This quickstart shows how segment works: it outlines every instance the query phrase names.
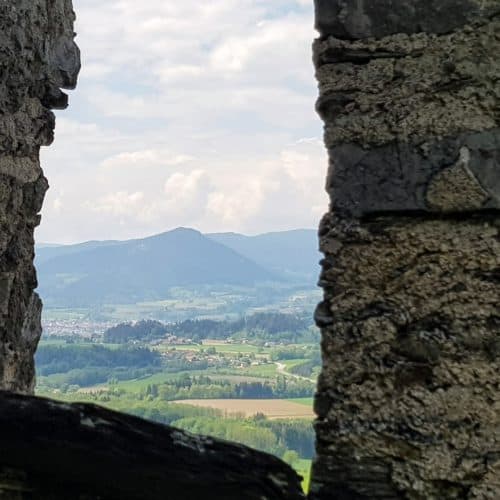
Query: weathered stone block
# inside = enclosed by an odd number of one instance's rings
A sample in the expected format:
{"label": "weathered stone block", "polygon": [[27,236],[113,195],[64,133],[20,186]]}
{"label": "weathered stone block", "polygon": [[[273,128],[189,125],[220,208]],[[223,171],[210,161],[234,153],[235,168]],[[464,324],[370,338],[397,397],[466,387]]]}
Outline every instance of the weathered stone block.
{"label": "weathered stone block", "polygon": [[500,208],[500,129],[493,129],[482,132],[464,134],[440,140],[428,140],[418,143],[393,142],[383,146],[367,149],[354,143],[343,144],[330,149],[330,167],[327,184],[327,190],[331,196],[332,205],[336,212],[354,216],[393,211],[422,211],[438,213],[467,212],[475,210]]}
{"label": "weathered stone block", "polygon": [[484,19],[500,12],[500,6],[496,0],[365,0],[315,0],[316,14],[316,27],[323,36],[331,35],[345,39],[379,38],[397,33],[404,33],[409,34],[423,32],[444,34],[462,27],[466,24],[484,21]]}
{"label": "weathered stone block", "polygon": [[314,50],[320,93],[317,108],[325,122],[325,139],[327,147],[354,142],[367,148],[394,142],[423,142],[429,138],[442,138],[472,131],[481,131],[497,127],[499,115],[496,100],[499,93],[500,62],[495,55],[500,49],[500,20],[495,19],[474,30],[468,28],[443,36],[426,34],[412,35],[395,35],[378,40],[368,39],[351,42],[332,37],[316,40]]}

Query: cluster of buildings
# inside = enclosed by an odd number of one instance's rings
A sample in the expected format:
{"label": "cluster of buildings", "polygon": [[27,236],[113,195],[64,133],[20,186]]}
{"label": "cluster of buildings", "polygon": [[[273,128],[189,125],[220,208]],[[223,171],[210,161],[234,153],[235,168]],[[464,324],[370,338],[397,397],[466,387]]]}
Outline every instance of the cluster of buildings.
{"label": "cluster of buildings", "polygon": [[72,319],[56,320],[42,320],[43,334],[44,338],[51,337],[79,337],[83,339],[102,339],[103,332],[114,324],[113,323],[93,322],[95,321],[76,319]]}

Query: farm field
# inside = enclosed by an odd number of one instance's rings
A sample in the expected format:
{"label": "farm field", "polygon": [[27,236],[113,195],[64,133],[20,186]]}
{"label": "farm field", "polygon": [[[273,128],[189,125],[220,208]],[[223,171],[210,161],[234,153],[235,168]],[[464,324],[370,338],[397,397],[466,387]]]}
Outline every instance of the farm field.
{"label": "farm field", "polygon": [[290,399],[289,401],[299,404],[307,406],[311,408],[313,408],[314,400],[314,398],[297,398],[295,399]]}
{"label": "farm field", "polygon": [[277,369],[277,364],[273,363],[264,364],[255,366],[251,366],[247,368],[242,369],[241,371],[246,374],[250,376],[265,377],[265,378],[274,377],[278,374]]}
{"label": "farm field", "polygon": [[163,372],[151,375],[151,376],[133,380],[120,381],[116,385],[117,388],[133,393],[137,393],[147,388],[148,385],[155,384],[162,384],[175,379],[181,376],[186,375],[191,375],[193,372],[185,370],[187,371],[183,371],[175,373],[165,373]]}
{"label": "farm field", "polygon": [[291,400],[270,399],[272,400],[260,399],[255,400],[247,399],[193,399],[175,402],[180,404],[220,410],[229,416],[232,415],[242,415],[249,417],[259,414],[263,414],[269,419],[313,419],[314,415],[312,407],[308,407],[304,404],[295,402]]}
{"label": "farm field", "polygon": [[256,354],[262,351],[262,354],[268,354],[270,349],[260,348],[254,345],[248,344],[231,344],[222,342],[210,341],[204,341],[203,344],[187,344],[167,346],[162,345],[158,347],[159,350],[164,351],[174,350],[183,351],[191,351],[200,352],[211,347],[215,348],[218,353],[229,353],[236,354],[240,353],[245,354],[253,353]]}
{"label": "farm field", "polygon": [[285,366],[286,370],[288,370],[293,367],[301,364],[309,360],[305,359],[293,359],[291,360],[283,360],[282,362]]}
{"label": "farm field", "polygon": [[[246,330],[236,330],[229,336],[234,321],[190,320],[168,326],[157,321],[141,321],[110,326],[102,335],[67,335],[68,324],[57,320],[51,325],[63,334],[44,337],[37,353],[38,384],[36,394],[70,402],[89,402],[196,433],[241,443],[277,456],[291,465],[303,478],[304,490],[308,488],[311,459],[314,455],[313,432],[313,396],[320,359],[316,333],[303,319],[276,312],[247,317],[238,326],[245,325]],[[97,326],[90,321],[87,327],[97,332]]]}

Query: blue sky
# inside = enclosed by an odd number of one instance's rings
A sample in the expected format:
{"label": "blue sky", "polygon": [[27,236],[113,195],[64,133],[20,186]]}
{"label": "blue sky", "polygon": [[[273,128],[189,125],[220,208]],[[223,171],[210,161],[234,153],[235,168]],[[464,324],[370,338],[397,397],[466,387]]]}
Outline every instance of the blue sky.
{"label": "blue sky", "polygon": [[321,142],[322,126],[313,109],[317,91],[311,61],[311,44],[314,37],[312,0],[211,0],[207,3],[193,0],[73,0],[78,19],[76,28],[83,61],[79,85],[70,98],[70,109],[58,113],[55,144],[42,152],[43,165],[51,187],[46,199],[41,227],[37,231],[38,241],[59,242],[140,237],[183,225],[206,231],[235,231],[249,234],[300,227],[315,227],[328,204],[323,188],[326,168],[326,156]]}

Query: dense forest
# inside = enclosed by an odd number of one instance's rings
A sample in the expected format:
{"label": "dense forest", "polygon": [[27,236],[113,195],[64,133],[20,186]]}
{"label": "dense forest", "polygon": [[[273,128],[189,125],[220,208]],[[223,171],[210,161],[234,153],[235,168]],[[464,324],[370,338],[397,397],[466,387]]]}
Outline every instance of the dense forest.
{"label": "dense forest", "polygon": [[313,397],[315,384],[305,380],[288,379],[282,376],[277,376],[274,380],[262,381],[249,381],[232,383],[224,379],[215,379],[209,376],[202,375],[198,376],[185,375],[162,384],[151,384],[147,386],[143,395],[168,400],[203,399],[272,399]]}
{"label": "dense forest", "polygon": [[48,376],[52,376],[52,385],[58,386],[62,384],[84,386],[106,382],[112,378],[123,380],[147,376],[162,370],[162,359],[161,354],[144,347],[122,347],[118,349],[113,349],[100,345],[94,345],[90,344],[86,346],[68,344],[64,346],[45,345],[41,344],[36,354],[37,369],[41,383],[47,380]]}
{"label": "dense forest", "polygon": [[55,373],[64,372],[70,369],[101,366],[118,367],[133,367],[142,368],[150,366],[154,366],[159,367],[161,363],[161,354],[144,347],[124,347],[117,349],[112,349],[99,345],[95,345],[81,346],[72,344],[64,346],[41,345],[36,354],[37,367],[38,371],[41,375],[48,375]]}
{"label": "dense forest", "polygon": [[[119,411],[123,411],[161,423],[184,429],[190,432],[203,434],[225,439],[236,441],[261,450],[282,457],[289,455],[292,450],[303,459],[312,459],[314,452],[314,433],[311,421],[295,419],[283,420],[271,420],[260,414],[250,417],[245,417],[236,415],[229,417],[219,410],[178,404],[173,404],[160,399],[142,398],[132,398],[130,394],[124,395],[113,391],[108,394],[87,394],[80,396],[79,400],[84,399],[89,402],[97,403]],[[73,400],[74,396],[68,395],[71,399],[66,400]]]}
{"label": "dense forest", "polygon": [[205,319],[187,320],[172,324],[166,324],[152,320],[144,320],[134,323],[122,323],[107,329],[104,333],[104,343],[125,343],[135,340],[147,341],[163,337],[168,334],[183,338],[199,341],[206,339],[225,339],[235,336],[243,336],[254,339],[295,342],[305,336],[310,337],[314,334],[309,331],[312,323],[310,319],[290,314],[275,312],[264,312],[250,315],[236,320],[220,321]]}
{"label": "dense forest", "polygon": [[133,323],[121,323],[115,326],[108,328],[104,333],[104,343],[126,343],[133,340],[142,341],[149,341],[154,339],[163,337],[168,331],[168,326],[156,320],[143,320]]}
{"label": "dense forest", "polygon": [[[218,410],[171,404],[159,400],[155,403],[138,401],[131,403],[127,411],[139,416],[185,429],[193,432],[241,442],[258,449],[281,456],[288,450],[296,450],[302,458],[310,459],[314,456],[314,438],[312,422],[304,420],[270,420],[261,415],[249,418],[227,418]],[[116,407],[116,402],[106,403]]]}

